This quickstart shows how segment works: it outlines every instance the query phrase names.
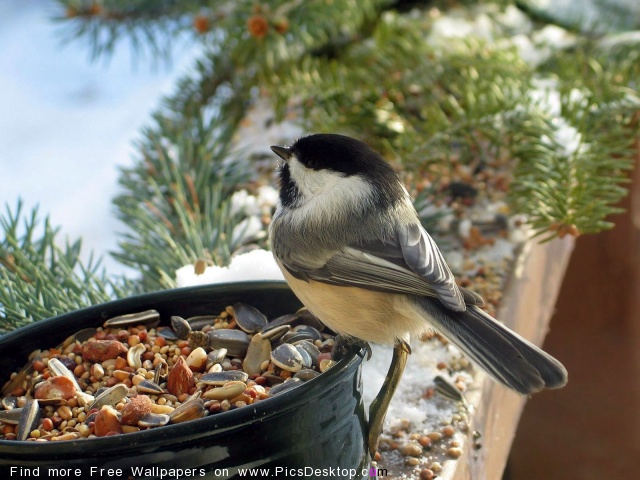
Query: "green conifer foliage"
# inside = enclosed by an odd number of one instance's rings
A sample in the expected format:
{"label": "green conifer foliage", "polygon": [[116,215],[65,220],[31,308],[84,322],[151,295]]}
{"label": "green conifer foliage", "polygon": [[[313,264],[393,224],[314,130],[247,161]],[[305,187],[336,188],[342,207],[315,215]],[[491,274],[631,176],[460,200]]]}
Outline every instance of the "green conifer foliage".
{"label": "green conifer foliage", "polygon": [[[120,171],[121,194],[113,201],[126,228],[114,257],[141,273],[135,281],[109,278],[96,264],[83,265],[78,256],[80,241],[56,247],[56,232],[45,219],[44,232],[39,238],[37,213],[25,214],[20,203],[0,218],[5,237],[0,244],[0,320],[3,332],[27,322],[117,296],[174,286],[175,269],[199,260],[225,265],[233,253],[247,246],[232,231],[244,218],[243,213],[229,214],[232,193],[266,179],[257,175],[256,161],[236,147],[243,120],[256,98],[269,101],[275,121],[293,122],[309,132],[337,132],[359,137],[376,148],[405,173],[408,181],[445,176],[451,165],[475,166],[499,161],[512,167],[507,189],[512,213],[523,213],[541,240],[596,232],[613,227],[608,218],[626,192],[627,175],[638,153],[640,35],[620,12],[624,1],[590,2],[617,15],[610,28],[593,28],[550,10],[540,11],[535,1],[511,1],[325,0],[58,0],[61,26],[72,40],[86,43],[94,58],[107,58],[119,41],[128,38],[136,47],[141,59],[150,58],[152,64],[166,60],[173,41],[198,42],[202,53],[191,71],[178,81],[174,93],[166,98],[137,142],[133,166]],[[423,193],[418,200],[425,206],[429,197]]]}

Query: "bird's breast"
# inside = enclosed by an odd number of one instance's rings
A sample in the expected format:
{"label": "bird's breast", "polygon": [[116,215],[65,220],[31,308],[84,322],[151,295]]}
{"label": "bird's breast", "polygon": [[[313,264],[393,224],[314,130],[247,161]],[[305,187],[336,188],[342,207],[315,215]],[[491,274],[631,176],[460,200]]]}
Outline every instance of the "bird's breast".
{"label": "bird's breast", "polygon": [[418,335],[430,329],[429,323],[424,313],[416,309],[415,302],[410,302],[405,295],[378,292],[355,287],[330,285],[312,280],[308,282],[296,279],[285,269],[281,267],[286,280],[292,290],[304,305],[328,327],[336,333],[357,338],[365,341],[382,344],[393,344],[398,339],[407,339],[412,335]]}

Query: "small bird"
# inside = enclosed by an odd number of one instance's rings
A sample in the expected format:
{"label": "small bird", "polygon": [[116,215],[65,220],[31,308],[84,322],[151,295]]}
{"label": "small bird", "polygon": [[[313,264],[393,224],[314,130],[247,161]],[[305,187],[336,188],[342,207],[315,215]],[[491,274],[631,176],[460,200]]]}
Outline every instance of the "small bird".
{"label": "small bird", "polygon": [[437,245],[421,224],[408,192],[391,166],[365,143],[346,136],[334,134],[316,134],[300,138],[289,146],[271,146],[272,151],[282,159],[277,171],[279,186],[279,199],[269,230],[273,254],[291,289],[307,308],[332,330],[354,343],[369,342],[394,345],[392,364],[379,395],[370,407],[369,449],[374,453],[388,406],[408,358],[410,337],[435,329],[499,382],[526,396],[545,388],[559,388],[567,383],[567,371],[560,362],[500,323],[480,308],[484,302],[478,294],[458,286]]}

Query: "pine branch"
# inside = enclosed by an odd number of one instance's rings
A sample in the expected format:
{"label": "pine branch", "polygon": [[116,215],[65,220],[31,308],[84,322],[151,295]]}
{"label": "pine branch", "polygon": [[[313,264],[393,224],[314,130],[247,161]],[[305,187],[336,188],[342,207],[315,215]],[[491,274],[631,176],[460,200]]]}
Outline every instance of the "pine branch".
{"label": "pine branch", "polygon": [[640,76],[640,36],[636,34],[629,34],[611,35],[599,40],[594,40],[586,38],[580,39],[573,48],[556,52],[548,61],[541,65],[539,70],[540,74],[556,76],[564,86],[565,90],[573,88],[586,88],[594,94],[603,102],[614,101],[624,95],[625,91],[633,92],[637,90],[637,80]]}
{"label": "pine branch", "polygon": [[[307,130],[338,131],[357,135],[391,156],[402,158],[406,166],[448,161],[457,149],[451,145],[472,149],[459,155],[471,155],[470,150],[476,150],[476,135],[490,135],[495,132],[493,115],[513,108],[522,100],[532,73],[529,68],[518,56],[516,50],[472,40],[464,41],[453,39],[442,49],[433,46],[426,35],[431,21],[425,16],[408,18],[387,11],[369,41],[345,50],[339,58],[306,58],[295,65],[287,65],[268,79],[280,118],[289,114],[293,102],[300,107],[296,110]],[[352,68],[359,64],[366,68]]]}
{"label": "pine branch", "polygon": [[[257,87],[271,96],[280,119],[294,112],[309,131],[339,131],[359,136],[389,156],[402,159],[405,168],[421,169],[428,165],[481,162],[512,157],[520,161],[511,196],[512,204],[529,214],[534,227],[541,232],[592,232],[607,225],[605,217],[621,194],[621,175],[606,176],[606,169],[626,170],[629,152],[620,146],[619,135],[632,140],[629,112],[620,112],[620,128],[593,129],[563,108],[562,119],[574,128],[587,147],[565,155],[551,118],[528,99],[534,74],[558,75],[562,94],[577,88],[589,99],[594,119],[604,104],[613,105],[620,97],[620,91],[638,76],[637,48],[619,43],[607,50],[588,39],[578,41],[574,49],[554,52],[537,72],[520,58],[517,49],[510,43],[509,28],[501,26],[497,9],[465,2],[467,18],[489,14],[494,22],[492,43],[470,37],[464,41],[452,39],[440,44],[429,36],[435,18],[417,10],[430,2],[366,1],[338,0],[329,3],[288,0],[223,2],[219,1],[161,2],[108,0],[99,5],[88,2],[65,3],[68,16],[107,31],[108,42],[101,45],[99,34],[92,37],[94,48],[104,52],[117,36],[137,34],[170,23],[186,28],[185,18],[205,21],[191,26],[203,35],[206,53],[193,74],[181,79],[177,93],[165,102],[164,113],[158,115],[159,129],[147,132],[147,144],[141,147],[143,161],[135,171],[123,171],[122,185],[133,193],[117,199],[123,221],[135,227],[137,217],[143,214],[162,222],[155,224],[155,234],[162,246],[190,229],[186,220],[209,197],[223,202],[229,196],[220,178],[192,170],[205,152],[198,149],[206,137],[201,119],[217,111],[225,132],[216,139],[226,146]],[[119,259],[140,267],[152,257],[132,253],[144,250],[130,233]],[[209,253],[193,234],[187,251],[178,254],[171,265],[196,254],[224,259],[226,254]],[[174,187],[184,184],[190,178],[196,193],[182,199]],[[452,3],[446,0],[434,3],[441,11],[452,10]],[[603,160],[598,168],[598,157],[619,159],[614,167]],[[526,196],[553,196],[528,202]],[[586,192],[599,198],[587,202]],[[587,172],[582,178],[574,173],[576,169]],[[164,223],[169,232],[157,231]],[[159,273],[151,283],[158,285]],[[593,185],[579,186],[583,180]],[[149,223],[139,218],[141,227]]]}
{"label": "pine branch", "polygon": [[114,200],[121,218],[129,230],[119,244],[121,251],[114,254],[116,259],[142,272],[142,289],[151,290],[175,286],[173,279],[177,268],[200,259],[226,265],[231,254],[242,245],[233,235],[234,226],[244,217],[229,215],[228,199],[238,186],[249,178],[250,167],[230,150],[233,129],[224,124],[218,116],[192,118],[189,123],[157,114],[155,127],[144,131],[145,138],[138,144],[141,156],[134,167],[122,170],[120,181],[126,192]]}
{"label": "pine branch", "polygon": [[81,241],[66,242],[63,248],[57,245],[58,229],[52,227],[48,217],[40,221],[36,207],[30,214],[23,214],[23,203],[19,200],[14,212],[7,206],[5,215],[0,216],[0,227],[5,235],[0,244],[0,334],[41,319],[132,294],[134,286],[121,279],[114,280],[107,278],[98,261],[89,260],[85,265],[80,259]]}
{"label": "pine branch", "polygon": [[[138,283],[109,279],[94,261],[80,262],[80,240],[57,247],[57,230],[38,220],[36,210],[25,218],[21,201],[0,220],[5,236],[0,245],[0,314],[7,330],[28,322],[130,293],[174,286],[175,269],[198,260],[225,265],[234,252],[262,239],[253,235],[256,217],[233,208],[233,193],[245,186],[254,169],[231,146],[252,99],[261,94],[271,99],[279,119],[295,117],[309,131],[336,131],[357,136],[398,162],[416,179],[422,173],[447,175],[447,168],[494,162],[516,166],[509,194],[514,210],[525,213],[541,238],[593,232],[612,227],[607,218],[626,191],[625,180],[638,144],[640,51],[637,35],[577,36],[572,48],[551,49],[542,65],[531,65],[522,59],[509,25],[501,25],[500,13],[510,2],[363,0],[304,1],[300,0],[134,0],[59,0],[69,37],[86,40],[94,58],[109,56],[117,42],[127,39],[141,53],[148,51],[153,58],[164,58],[178,36],[202,43],[203,55],[192,71],[181,79],[137,144],[138,156],[133,167],[121,170],[120,183],[124,190],[114,201],[127,228],[115,257],[142,273]],[[433,37],[435,21],[450,12],[463,21],[489,20],[491,42],[469,35],[465,40]],[[561,104],[557,111],[534,101],[537,78],[553,82]],[[423,190],[416,199],[424,221],[436,221],[427,205],[435,192]]]}
{"label": "pine branch", "polygon": [[[333,43],[336,38],[351,37],[366,18],[372,18],[381,7],[393,4],[392,0],[336,0],[328,6],[323,2],[295,0],[264,0],[258,3],[253,0],[189,0],[185,1],[167,0],[104,0],[99,3],[94,0],[58,0],[65,13],[55,19],[69,23],[68,39],[89,39],[92,60],[112,54],[117,42],[127,38],[139,55],[146,47],[153,56],[168,58],[171,46],[177,35],[187,32],[204,40],[211,47],[229,38],[242,47],[234,50],[232,57],[236,64],[251,66],[261,63],[270,70],[284,59],[296,58],[314,49],[320,50]],[[335,22],[335,11],[342,12],[341,22]],[[258,43],[245,41],[251,37],[259,39]]]}
{"label": "pine branch", "polygon": [[516,0],[516,5],[535,19],[545,23],[553,23],[567,29],[582,33],[589,36],[601,36],[608,33],[637,30],[640,26],[640,9],[637,5],[630,2],[622,5],[620,1],[602,0],[592,0],[588,2],[570,2],[559,5],[539,0]]}
{"label": "pine branch", "polygon": [[[156,125],[144,131],[145,139],[137,145],[142,157],[133,169],[123,169],[120,182],[128,192],[115,200],[121,218],[130,229],[115,256],[120,261],[139,270],[143,275],[142,283],[145,290],[172,287],[174,272],[180,266],[202,259],[219,264],[227,263],[230,255],[248,241],[237,229],[243,227],[244,216],[228,216],[228,198],[235,188],[248,179],[251,169],[237,158],[231,158],[230,147],[233,134],[248,105],[249,93],[268,69],[291,59],[296,59],[306,51],[316,49],[337,34],[347,32],[345,25],[336,25],[328,14],[334,12],[321,4],[290,1],[286,2],[266,2],[258,7],[252,2],[236,2],[232,16],[225,16],[217,26],[225,25],[226,35],[212,37],[208,52],[196,65],[196,72],[182,79],[174,95],[165,100],[162,112],[155,115]],[[350,9],[347,17],[354,22],[353,33],[375,7],[389,2],[361,2],[358,9]],[[311,24],[289,28],[280,24],[285,14],[293,19],[315,19]],[[336,8],[348,7],[351,2],[345,0],[337,2]],[[258,27],[265,27],[264,36]]]}
{"label": "pine branch", "polygon": [[207,106],[213,110],[218,109],[223,112],[220,117],[225,119],[226,128],[235,128],[244,115],[246,107],[246,91],[239,76],[235,74],[235,66],[227,54],[225,48],[223,44],[218,48],[213,48],[205,52],[203,58],[196,61],[193,70],[179,79],[173,94],[163,100],[163,109],[171,113],[173,119],[182,119],[186,122],[201,115],[201,110]]}
{"label": "pine branch", "polygon": [[634,135],[637,139],[640,99],[631,97],[604,105],[598,102],[596,96],[580,97],[574,91],[562,97],[564,122],[549,120],[539,127],[548,131],[541,136],[530,128],[531,118],[520,118],[521,134],[514,138],[513,152],[520,160],[510,194],[513,203],[519,211],[527,213],[534,230],[546,240],[559,236],[593,233],[614,227],[612,223],[606,220],[609,214],[620,212],[615,206],[628,192],[622,185],[627,182],[626,172],[634,166]]}
{"label": "pine branch", "polygon": [[171,49],[180,33],[189,32],[194,36],[198,33],[192,28],[193,17],[202,8],[212,2],[193,0],[180,1],[172,0],[103,0],[99,2],[95,0],[58,0],[63,13],[53,19],[59,22],[66,22],[65,40],[87,39],[90,50],[90,59],[108,58],[113,52],[117,43],[127,38],[136,55],[141,56],[148,50],[150,59],[169,59]]}
{"label": "pine branch", "polygon": [[[426,16],[406,16],[386,13],[376,27],[369,42],[348,47],[337,58],[308,58],[270,78],[280,114],[284,116],[295,100],[304,126],[311,131],[341,131],[359,136],[412,169],[455,163],[476,164],[497,159],[519,160],[510,197],[515,210],[527,213],[535,230],[551,238],[557,235],[589,233],[610,227],[605,217],[616,210],[614,206],[626,192],[622,185],[633,154],[635,104],[633,90],[628,88],[638,76],[637,47],[633,42],[618,42],[606,50],[583,41],[573,50],[555,52],[539,73],[558,77],[564,100],[557,119],[536,106],[530,97],[536,71],[522,60],[507,36],[490,44],[471,38],[465,40],[449,39],[445,45],[433,44],[425,34],[432,21]],[[566,155],[557,122],[575,129],[585,147]],[[588,100],[587,104],[573,105],[568,101],[577,87]],[[591,114],[581,119],[580,110]],[[352,65],[365,65],[363,69],[354,69]]]}

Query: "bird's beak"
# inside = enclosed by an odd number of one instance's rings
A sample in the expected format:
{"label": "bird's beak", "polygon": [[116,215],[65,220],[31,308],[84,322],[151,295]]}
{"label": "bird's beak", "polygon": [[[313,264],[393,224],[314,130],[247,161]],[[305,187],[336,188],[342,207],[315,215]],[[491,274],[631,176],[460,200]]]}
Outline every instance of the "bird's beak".
{"label": "bird's beak", "polygon": [[274,146],[270,146],[271,150],[286,162],[291,156],[292,154],[291,149],[290,147]]}

